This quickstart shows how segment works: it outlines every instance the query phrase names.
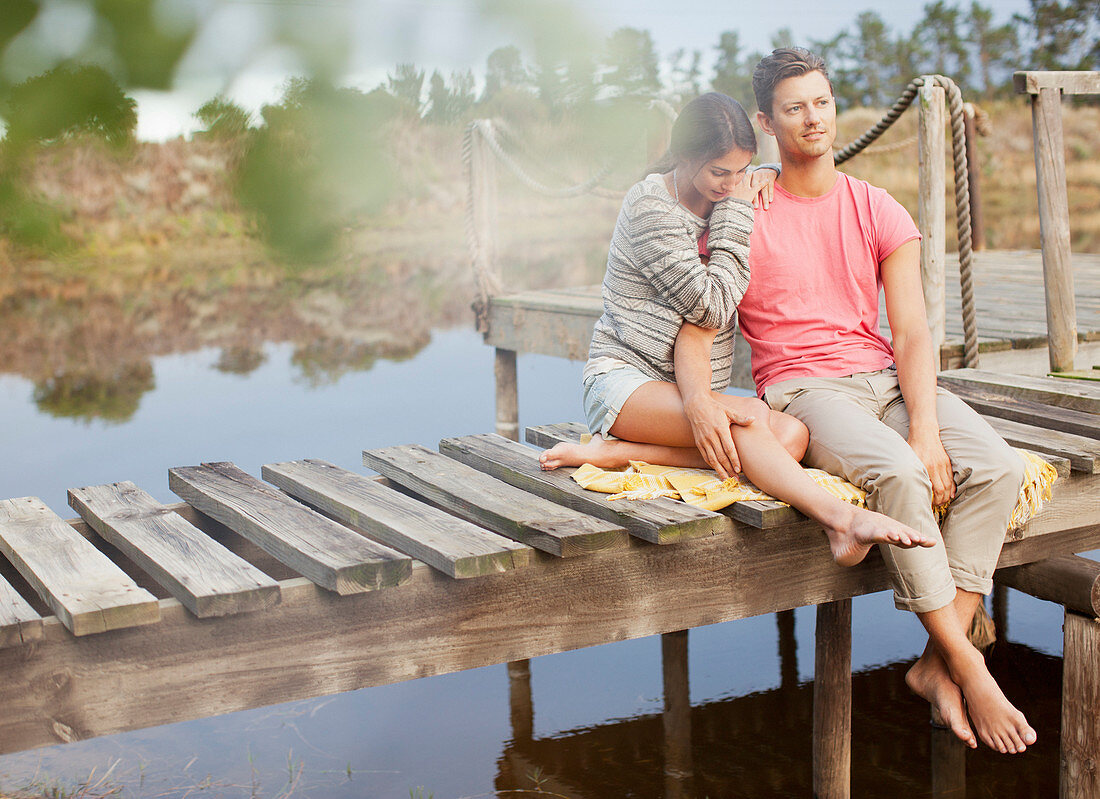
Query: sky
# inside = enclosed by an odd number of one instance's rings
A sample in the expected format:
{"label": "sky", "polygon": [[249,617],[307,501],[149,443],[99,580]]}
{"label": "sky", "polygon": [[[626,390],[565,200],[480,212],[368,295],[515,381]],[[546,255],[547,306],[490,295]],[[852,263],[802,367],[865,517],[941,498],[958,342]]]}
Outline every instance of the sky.
{"label": "sky", "polygon": [[[497,12],[505,0],[161,0],[167,9],[185,2],[198,9],[202,32],[181,67],[175,90],[170,93],[135,92],[139,105],[139,138],[160,141],[195,129],[193,111],[218,92],[254,111],[279,98],[287,76],[303,73],[303,64],[286,49],[270,44],[279,35],[311,43],[315,51],[346,63],[340,82],[367,90],[385,81],[386,75],[397,63],[412,62],[429,73],[471,69],[480,80],[487,55],[497,47],[515,43],[529,56],[535,36],[551,36],[562,20],[561,0],[519,0],[503,15]],[[706,67],[712,64],[718,37],[725,31],[737,31],[746,50],[768,50],[773,33],[789,27],[797,43],[827,39],[852,26],[861,11],[875,10],[892,32],[911,31],[923,14],[923,2],[870,3],[865,0],[688,0],[587,0],[572,6],[582,29],[592,34],[587,46],[597,49],[601,38],[624,25],[649,31],[663,60],[679,49],[702,51]],[[984,0],[998,23],[1028,11],[1028,0]],[[346,34],[346,52],[331,32],[335,30]],[[969,0],[948,0],[948,4],[969,7]],[[63,37],[65,25],[53,26]]]}

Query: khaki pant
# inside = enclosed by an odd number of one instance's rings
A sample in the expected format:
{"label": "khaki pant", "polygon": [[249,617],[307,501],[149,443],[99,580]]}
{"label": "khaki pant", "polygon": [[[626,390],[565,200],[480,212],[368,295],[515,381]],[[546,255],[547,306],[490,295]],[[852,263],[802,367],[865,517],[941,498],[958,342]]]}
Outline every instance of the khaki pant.
{"label": "khaki pant", "polygon": [[907,549],[880,546],[895,585],[895,604],[902,609],[923,613],[946,606],[955,598],[956,588],[983,594],[991,592],[993,574],[1023,479],[1023,460],[969,406],[942,388],[937,388],[937,410],[941,441],[951,460],[957,492],[940,530],[931,509],[932,491],[927,472],[906,441],[909,420],[894,368],[836,378],[797,378],[770,385],[764,396],[770,407],[794,415],[809,427],[810,441],[805,463],[842,476],[867,491],[867,506],[940,540],[935,547]]}

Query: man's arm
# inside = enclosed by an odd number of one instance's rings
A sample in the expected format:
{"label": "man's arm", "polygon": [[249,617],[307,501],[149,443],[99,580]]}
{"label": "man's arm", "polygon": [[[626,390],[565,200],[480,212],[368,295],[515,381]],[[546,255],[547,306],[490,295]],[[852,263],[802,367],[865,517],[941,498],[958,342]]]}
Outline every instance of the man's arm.
{"label": "man's arm", "polygon": [[956,491],[951,463],[940,439],[936,403],[936,380],[935,355],[927,323],[919,266],[919,241],[913,240],[898,247],[880,266],[900,388],[910,420],[908,443],[925,466],[932,484],[934,505],[942,505],[954,498]]}
{"label": "man's arm", "polygon": [[754,417],[742,417],[731,412],[712,397],[711,384],[712,372],[710,359],[712,345],[718,330],[702,328],[684,321],[675,343],[674,356],[676,382],[682,399],[685,414],[691,426],[696,445],[706,462],[724,479],[740,472],[740,462],[730,431],[730,423],[743,425],[752,423]]}

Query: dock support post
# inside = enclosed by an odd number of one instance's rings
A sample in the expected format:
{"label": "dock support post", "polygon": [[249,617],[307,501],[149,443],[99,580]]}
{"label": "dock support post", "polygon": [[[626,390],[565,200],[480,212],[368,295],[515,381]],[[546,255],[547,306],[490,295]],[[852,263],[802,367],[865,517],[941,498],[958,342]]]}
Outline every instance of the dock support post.
{"label": "dock support post", "polygon": [[793,610],[785,610],[776,612],[776,618],[778,634],[778,651],[780,662],[780,685],[783,690],[792,690],[797,687],[799,678],[797,654],[797,641],[795,627],[795,614]]}
{"label": "dock support post", "polygon": [[688,659],[688,629],[661,635],[661,640],[664,698],[663,723],[664,745],[664,778],[666,799],[690,799],[693,795],[692,785],[694,774],[692,752],[691,717]]}
{"label": "dock support post", "polygon": [[933,726],[931,731],[932,793],[933,799],[965,799],[966,791],[966,781],[965,760],[967,748],[951,729],[940,726]]}
{"label": "dock support post", "polygon": [[497,434],[515,441],[519,441],[517,355],[514,350],[495,348],[494,370],[496,393],[495,403],[496,415],[496,423],[495,430]]}
{"label": "dock support post", "polygon": [[508,662],[510,721],[513,742],[530,742],[533,738],[533,700],[531,682],[530,660]]}
{"label": "dock support post", "polygon": [[1065,613],[1064,632],[1061,742],[1060,799],[1083,799],[1100,796],[1100,620],[1067,609]]}
{"label": "dock support post", "polygon": [[813,786],[815,799],[850,799],[851,749],[851,710],[852,694],[851,671],[851,599],[843,599],[818,605],[815,638],[815,670],[813,704]]}
{"label": "dock support post", "polygon": [[939,355],[945,340],[945,314],[946,208],[945,199],[946,185],[945,170],[946,148],[945,139],[946,105],[944,88],[934,84],[934,76],[925,76],[925,85],[920,89],[919,103],[918,151],[919,194],[918,223],[923,238],[921,244],[921,276],[928,324],[937,361],[936,368],[940,369]]}
{"label": "dock support post", "polygon": [[1077,333],[1074,282],[1071,259],[1069,220],[1061,110],[1061,89],[1044,87],[1032,96],[1032,110],[1041,246],[1043,261],[1050,367],[1052,372],[1073,371],[1077,346]]}

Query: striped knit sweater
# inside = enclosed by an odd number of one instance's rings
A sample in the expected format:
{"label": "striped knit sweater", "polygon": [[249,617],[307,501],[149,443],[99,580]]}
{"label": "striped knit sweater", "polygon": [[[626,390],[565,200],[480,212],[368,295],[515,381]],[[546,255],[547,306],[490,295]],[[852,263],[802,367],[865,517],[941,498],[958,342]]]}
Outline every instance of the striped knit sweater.
{"label": "striped knit sweater", "polygon": [[613,233],[602,291],[604,311],[595,327],[583,376],[585,380],[613,368],[616,362],[626,362],[653,379],[675,383],[673,357],[675,340],[684,319],[705,328],[720,329],[711,351],[712,389],[720,392],[728,386],[732,368],[735,312],[749,282],[748,249],[754,213],[750,203],[730,198],[716,204],[709,218],[711,258],[706,266],[699,257],[698,242],[709,223],[683,207],[669,194],[662,176],[654,174],[632,187],[626,195]]}

